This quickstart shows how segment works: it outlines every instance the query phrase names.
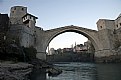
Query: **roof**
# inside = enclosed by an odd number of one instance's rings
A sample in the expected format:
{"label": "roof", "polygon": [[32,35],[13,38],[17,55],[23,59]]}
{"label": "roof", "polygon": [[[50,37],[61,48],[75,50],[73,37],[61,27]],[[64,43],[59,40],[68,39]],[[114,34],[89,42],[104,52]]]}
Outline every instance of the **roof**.
{"label": "roof", "polygon": [[28,15],[29,15],[37,19],[39,18],[31,14],[27,13],[28,14],[25,14],[22,18]]}
{"label": "roof", "polygon": [[96,23],[97,24],[101,22],[99,21],[113,21],[115,20],[105,19],[99,19]]}
{"label": "roof", "polygon": [[118,18],[121,17],[121,12],[119,16],[118,17]]}

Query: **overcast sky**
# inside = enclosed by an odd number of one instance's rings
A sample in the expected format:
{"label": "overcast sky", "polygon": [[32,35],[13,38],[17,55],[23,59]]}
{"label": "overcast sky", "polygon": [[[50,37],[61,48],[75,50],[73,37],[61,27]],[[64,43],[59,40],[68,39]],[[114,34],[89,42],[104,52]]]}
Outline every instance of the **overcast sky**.
{"label": "overcast sky", "polygon": [[[98,19],[116,19],[116,18],[121,12],[121,0],[0,0],[0,13],[5,13],[9,14],[10,10],[10,7],[15,6],[23,6],[28,7],[28,13],[30,13],[38,17],[37,23],[36,25],[41,27],[45,30],[61,27],[69,25],[74,25],[97,30],[96,23]],[[75,33],[67,33],[69,32],[61,34],[52,40],[50,44],[50,47],[56,48],[71,47],[72,44],[75,44],[76,41],[78,45],[79,44],[85,42],[87,39],[82,36],[82,35]]]}

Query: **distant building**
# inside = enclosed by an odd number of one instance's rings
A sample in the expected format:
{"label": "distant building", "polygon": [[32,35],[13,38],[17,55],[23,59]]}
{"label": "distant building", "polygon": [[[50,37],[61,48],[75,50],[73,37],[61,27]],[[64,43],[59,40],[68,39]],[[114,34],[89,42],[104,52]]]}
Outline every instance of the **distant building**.
{"label": "distant building", "polygon": [[57,52],[57,54],[62,54],[63,53],[63,49],[60,48],[56,50]]}
{"label": "distant building", "polygon": [[63,48],[62,53],[71,52],[73,52],[73,48]]}
{"label": "distant building", "polygon": [[80,52],[87,51],[87,46],[86,46],[82,44],[77,44],[79,45],[75,45],[73,51],[76,52]]}
{"label": "distant building", "polygon": [[49,55],[51,55],[55,54],[55,49],[54,48],[50,48]]}
{"label": "distant building", "polygon": [[87,47],[88,54],[89,53],[94,53],[95,50],[93,45],[89,39],[88,41],[83,44]]}

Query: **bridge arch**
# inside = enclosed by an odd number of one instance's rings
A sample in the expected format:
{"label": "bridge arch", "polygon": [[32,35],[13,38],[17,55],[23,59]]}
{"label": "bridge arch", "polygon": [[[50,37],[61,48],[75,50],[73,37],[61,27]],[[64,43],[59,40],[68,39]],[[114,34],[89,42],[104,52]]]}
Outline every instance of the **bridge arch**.
{"label": "bridge arch", "polygon": [[97,37],[97,31],[95,30],[88,29],[76,26],[66,26],[64,27],[57,28],[55,29],[47,30],[46,33],[47,33],[46,40],[44,41],[46,41],[45,45],[45,49],[46,51],[47,47],[52,40],[57,36],[63,33],[68,32],[73,32],[78,33],[84,36],[89,39],[92,43],[95,49],[95,51],[98,50],[98,46],[97,42],[98,44],[97,40],[98,42]]}

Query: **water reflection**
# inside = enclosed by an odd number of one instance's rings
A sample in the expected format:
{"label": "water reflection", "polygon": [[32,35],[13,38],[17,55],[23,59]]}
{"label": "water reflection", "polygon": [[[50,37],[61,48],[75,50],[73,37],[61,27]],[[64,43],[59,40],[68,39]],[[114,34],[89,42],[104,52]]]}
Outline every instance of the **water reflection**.
{"label": "water reflection", "polygon": [[42,70],[38,69],[36,70],[34,70],[31,76],[31,80],[47,80],[46,77],[46,69],[40,69]]}
{"label": "water reflection", "polygon": [[95,64],[89,63],[66,63],[62,64],[55,64],[55,65],[60,67],[63,71],[63,73],[56,77],[51,77],[47,80],[97,80],[97,73],[96,69]]}
{"label": "water reflection", "polygon": [[97,65],[98,76],[98,80],[121,80],[121,64],[97,64],[96,67]]}
{"label": "water reflection", "polygon": [[50,77],[46,76],[45,70],[37,70],[33,73],[32,78],[31,80],[121,80],[121,64],[102,64],[86,63],[78,63],[72,62],[74,63],[70,62],[72,63],[64,63],[54,64],[63,70],[62,74],[59,75],[55,77]]}

